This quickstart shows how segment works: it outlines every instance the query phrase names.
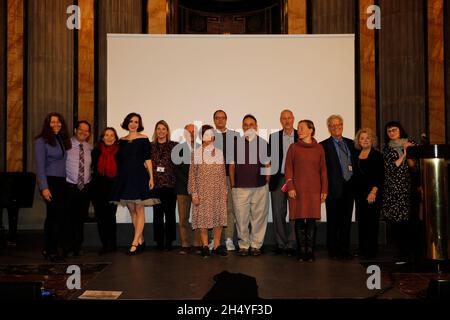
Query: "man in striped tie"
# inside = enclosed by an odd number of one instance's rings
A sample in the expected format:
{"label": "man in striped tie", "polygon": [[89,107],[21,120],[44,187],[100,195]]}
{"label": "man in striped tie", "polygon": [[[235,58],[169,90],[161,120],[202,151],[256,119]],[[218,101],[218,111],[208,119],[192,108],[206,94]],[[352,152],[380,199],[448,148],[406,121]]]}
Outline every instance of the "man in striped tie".
{"label": "man in striped tie", "polygon": [[88,142],[91,132],[91,126],[89,122],[83,120],[77,122],[75,129],[75,135],[71,138],[72,147],[67,153],[66,171],[67,199],[67,211],[66,228],[65,255],[79,256],[83,240],[83,235],[84,221],[87,219],[90,202],[89,191],[89,186],[91,179],[91,156],[92,146]]}

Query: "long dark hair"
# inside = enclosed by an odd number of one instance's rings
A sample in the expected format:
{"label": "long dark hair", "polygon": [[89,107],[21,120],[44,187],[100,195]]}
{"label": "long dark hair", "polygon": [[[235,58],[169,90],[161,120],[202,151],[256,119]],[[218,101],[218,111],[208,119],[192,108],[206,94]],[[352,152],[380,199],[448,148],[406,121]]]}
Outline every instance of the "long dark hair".
{"label": "long dark hair", "polygon": [[72,147],[66,123],[64,117],[60,114],[56,112],[51,112],[45,117],[42,128],[41,133],[35,139],[42,138],[44,142],[52,146],[56,146],[56,140],[54,132],[50,126],[51,118],[53,117],[57,117],[61,124],[61,128],[58,134],[61,138],[65,149],[68,150]]}
{"label": "long dark hair", "polygon": [[388,129],[395,127],[399,128],[400,132],[400,138],[404,139],[408,138],[408,135],[402,125],[397,121],[390,121],[386,123],[384,130],[384,142],[386,146],[389,144],[390,140],[389,136],[387,132]]}

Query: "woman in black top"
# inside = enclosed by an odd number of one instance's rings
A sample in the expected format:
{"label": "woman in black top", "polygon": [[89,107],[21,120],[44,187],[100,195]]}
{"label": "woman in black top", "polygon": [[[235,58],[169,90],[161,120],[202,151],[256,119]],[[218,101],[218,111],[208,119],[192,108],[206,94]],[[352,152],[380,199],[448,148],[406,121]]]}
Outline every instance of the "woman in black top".
{"label": "woman in black top", "polygon": [[177,143],[170,140],[170,130],[166,121],[161,120],[156,123],[151,146],[151,158],[153,166],[153,171],[155,179],[155,192],[160,199],[161,203],[154,206],[154,239],[159,250],[172,250],[172,242],[176,240],[176,220],[175,216],[176,204],[175,180],[174,165],[171,156],[172,150]]}
{"label": "woman in black top", "polygon": [[382,202],[382,215],[387,220],[388,232],[389,237],[397,248],[397,263],[405,263],[411,258],[412,250],[411,245],[413,238],[411,232],[410,220],[412,216],[413,203],[412,190],[412,177],[416,167],[415,160],[407,159],[406,154],[407,148],[414,145],[414,142],[409,139],[407,133],[399,122],[391,121],[385,125],[385,136],[383,154],[385,173],[383,201]]}
{"label": "woman in black top", "polygon": [[93,172],[92,187],[92,202],[94,207],[97,223],[100,239],[102,243],[102,248],[98,254],[102,254],[117,251],[116,234],[116,217],[117,205],[109,201],[112,188],[114,184],[117,174],[117,166],[116,155],[119,148],[117,131],[111,127],[107,127],[102,132],[100,136],[100,140],[92,151],[92,166]]}
{"label": "woman in black top", "polygon": [[359,245],[360,255],[366,258],[375,258],[377,253],[378,243],[379,222],[382,196],[381,195],[384,171],[382,154],[376,149],[377,139],[370,128],[363,128],[358,131],[355,138],[355,147],[359,152],[354,170],[354,185],[355,193],[356,215],[358,222]]}

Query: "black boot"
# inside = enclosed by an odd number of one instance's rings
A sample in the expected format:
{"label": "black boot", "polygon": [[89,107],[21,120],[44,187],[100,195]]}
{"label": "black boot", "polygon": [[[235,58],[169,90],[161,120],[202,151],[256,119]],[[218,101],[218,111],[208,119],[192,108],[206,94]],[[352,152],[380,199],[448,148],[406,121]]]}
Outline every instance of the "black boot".
{"label": "black boot", "polygon": [[308,220],[306,231],[306,247],[305,251],[306,251],[305,257],[305,261],[311,262],[315,261],[315,253],[314,255],[315,247],[315,237],[316,229],[315,222],[313,219],[312,223]]}
{"label": "black boot", "polygon": [[300,261],[304,261],[305,255],[305,231],[301,220],[297,219],[296,221],[295,219],[295,233],[297,245],[297,260]]}

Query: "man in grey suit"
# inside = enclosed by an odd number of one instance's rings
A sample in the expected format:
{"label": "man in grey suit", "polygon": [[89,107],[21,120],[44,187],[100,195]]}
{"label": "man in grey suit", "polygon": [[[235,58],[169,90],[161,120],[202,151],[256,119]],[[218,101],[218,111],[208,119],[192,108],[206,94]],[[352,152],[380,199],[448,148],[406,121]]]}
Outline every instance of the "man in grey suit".
{"label": "man in grey suit", "polygon": [[295,236],[294,223],[291,221],[286,224],[287,208],[287,204],[288,198],[286,193],[281,190],[285,182],[284,174],[285,162],[287,151],[290,145],[298,140],[297,130],[293,129],[294,120],[294,116],[291,110],[286,109],[281,112],[280,116],[281,130],[271,134],[269,138],[269,154],[271,157],[271,176],[269,184],[269,189],[271,192],[272,214],[273,218],[274,233],[277,247],[274,251],[275,254],[281,254],[285,252],[288,255],[293,255],[295,252],[294,248],[295,242]]}

